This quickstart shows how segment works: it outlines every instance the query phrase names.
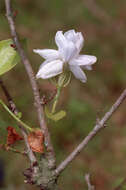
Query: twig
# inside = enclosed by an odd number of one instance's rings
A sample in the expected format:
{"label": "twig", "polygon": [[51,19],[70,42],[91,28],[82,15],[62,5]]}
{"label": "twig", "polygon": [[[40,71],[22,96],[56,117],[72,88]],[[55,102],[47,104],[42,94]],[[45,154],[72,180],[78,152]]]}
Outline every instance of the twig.
{"label": "twig", "polygon": [[94,186],[92,185],[91,184],[90,178],[90,174],[86,174],[85,176],[85,180],[87,184],[88,188],[88,190],[95,190]]}
{"label": "twig", "polygon": [[29,126],[22,121],[9,109],[4,102],[0,99],[0,103],[3,107],[15,120],[23,127],[31,132],[32,132],[35,130]]}
{"label": "twig", "polygon": [[9,107],[12,112],[16,114],[14,115],[17,115],[19,111],[17,110],[16,106],[13,101],[8,91],[3,82],[1,78],[0,79],[0,85],[6,97],[9,104]]}
{"label": "twig", "polygon": [[48,133],[48,128],[47,128],[45,119],[43,107],[42,108],[41,103],[40,96],[36,81],[33,70],[29,61],[19,41],[15,26],[14,20],[13,17],[13,13],[11,7],[11,0],[5,0],[6,10],[6,14],[10,28],[12,37],[15,45],[16,45],[18,51],[21,58],[23,64],[24,64],[27,74],[28,74],[31,85],[33,92],[35,104],[37,111],[38,118],[39,120],[40,126],[44,135],[45,144],[47,151],[47,155],[49,162],[50,167],[55,167],[55,156],[53,148],[51,141],[49,131]]}
{"label": "twig", "polygon": [[24,155],[22,156],[27,156],[27,153],[24,151],[20,151],[12,147],[8,146],[5,144],[0,144],[0,150],[4,150],[13,152],[19,154]]}
{"label": "twig", "polygon": [[122,190],[123,186],[126,185],[126,178],[125,178],[118,187],[117,187],[113,190]]}
{"label": "twig", "polygon": [[74,150],[63,162],[59,165],[55,171],[57,175],[61,175],[60,174],[69,164],[85,147],[88,143],[99,131],[105,127],[105,123],[109,120],[112,115],[117,109],[124,100],[126,97],[126,89],[125,89],[117,100],[112,106],[110,109],[99,122],[100,123],[97,123],[93,129],[84,139]]}
{"label": "twig", "polygon": [[[17,115],[19,111],[18,110],[16,107],[16,106],[12,99],[11,94],[10,96],[9,92],[1,79],[0,80],[0,85],[6,97],[9,104],[10,108],[14,113],[15,114]],[[35,162],[36,162],[36,160],[35,156],[32,151],[29,145],[27,138],[27,134],[23,127],[21,126],[19,126],[21,130],[22,134],[24,138],[25,143],[27,148],[27,152],[29,159],[31,162],[31,164]]]}

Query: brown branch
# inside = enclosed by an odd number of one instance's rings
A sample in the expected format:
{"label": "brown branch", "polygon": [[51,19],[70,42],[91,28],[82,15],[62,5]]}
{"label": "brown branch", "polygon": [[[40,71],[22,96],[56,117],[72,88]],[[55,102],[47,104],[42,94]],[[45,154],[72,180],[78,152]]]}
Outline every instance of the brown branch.
{"label": "brown branch", "polygon": [[87,184],[88,188],[88,190],[95,190],[95,187],[91,184],[90,175],[91,174],[86,174],[85,176],[85,180]]}
{"label": "brown branch", "polygon": [[0,79],[0,85],[6,97],[9,104],[9,107],[12,112],[16,115],[17,115],[19,111],[17,110],[16,106],[11,97],[8,91],[1,78]]}
{"label": "brown branch", "polygon": [[[17,115],[19,111],[18,110],[16,107],[15,103],[14,103],[10,94],[9,93],[9,92],[3,82],[1,78],[0,80],[0,85],[6,97],[9,104],[9,106],[12,111],[12,113],[13,111],[15,115]],[[23,127],[21,126],[19,126],[21,130],[22,134],[24,138],[25,143],[27,148],[27,154],[29,158],[29,160],[31,161],[31,165],[32,164],[37,161],[34,154],[31,149],[28,142],[27,138],[27,134]]]}
{"label": "brown branch", "polygon": [[34,97],[35,104],[37,111],[37,113],[41,129],[44,135],[45,144],[47,151],[47,156],[49,163],[49,164],[51,168],[55,167],[55,157],[53,148],[48,130],[45,119],[43,107],[42,108],[41,103],[40,96],[36,81],[33,70],[29,61],[19,41],[18,35],[17,34],[13,17],[13,13],[11,7],[11,0],[5,0],[6,10],[6,14],[10,28],[12,37],[15,45],[16,45],[18,51],[21,58],[22,62],[24,65],[30,81]]}
{"label": "brown branch", "polygon": [[117,187],[113,190],[122,190],[123,186],[126,185],[126,178],[125,178],[118,187]]}
{"label": "brown branch", "polygon": [[104,116],[95,126],[93,129],[84,139],[74,150],[63,162],[59,165],[55,171],[56,173],[56,175],[60,175],[60,174],[69,164],[86,146],[91,139],[102,129],[105,127],[105,123],[109,120],[113,113],[117,110],[120,105],[124,100],[126,97],[126,89],[125,89],[117,100],[112,106],[110,109]]}

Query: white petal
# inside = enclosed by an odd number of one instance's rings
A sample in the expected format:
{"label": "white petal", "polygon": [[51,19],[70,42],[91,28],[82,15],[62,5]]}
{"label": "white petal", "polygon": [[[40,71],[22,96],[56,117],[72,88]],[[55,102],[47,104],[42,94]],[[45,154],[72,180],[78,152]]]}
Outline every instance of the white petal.
{"label": "white petal", "polygon": [[47,79],[55,76],[61,73],[62,73],[63,69],[63,62],[60,60],[56,60],[49,62],[44,65],[42,65],[37,74],[36,77],[39,78]]}
{"label": "white petal", "polygon": [[81,68],[88,70],[92,70],[92,66],[88,65],[84,66],[81,66]]}
{"label": "white petal", "polygon": [[72,41],[70,41],[64,37],[63,33],[61,32],[63,31],[59,31],[56,33],[55,40],[57,45],[59,49],[59,53],[61,57],[64,62],[67,62],[72,58],[77,55],[77,49],[75,45]]}
{"label": "white petal", "polygon": [[39,70],[45,65],[49,63],[49,62],[50,61],[46,60],[40,65]]}
{"label": "white petal", "polygon": [[82,69],[78,66],[70,66],[70,69],[76,78],[80,80],[81,82],[85,83],[87,79],[87,78],[85,74]]}
{"label": "white petal", "polygon": [[66,47],[68,42],[66,38],[64,36],[62,31],[58,31],[55,36],[55,41],[59,49],[65,48]]}
{"label": "white petal", "polygon": [[66,32],[65,31],[64,35],[68,40],[73,42],[75,44],[77,49],[78,49],[78,55],[83,46],[84,40],[83,36],[81,32],[75,32],[75,30],[70,30]]}
{"label": "white petal", "polygon": [[76,65],[83,66],[90,65],[94,64],[97,60],[98,59],[94,56],[86,55],[81,55],[79,56],[75,59],[71,60],[69,64],[72,65]]}
{"label": "white petal", "polygon": [[59,50],[59,52],[64,62],[69,62],[71,58],[72,60],[77,54],[77,49],[73,43],[73,42],[70,41],[67,45],[67,46]]}
{"label": "white petal", "polygon": [[64,36],[70,41],[76,42],[76,34],[75,30],[70,30],[66,32],[65,31]]}
{"label": "white petal", "polygon": [[58,59],[59,58],[59,54],[57,50],[49,49],[35,49],[32,51],[38,54],[44,58],[44,59],[51,60]]}
{"label": "white petal", "polygon": [[84,42],[84,38],[81,32],[76,33],[78,34],[77,37],[76,45],[78,50],[78,54],[79,54],[83,46]]}

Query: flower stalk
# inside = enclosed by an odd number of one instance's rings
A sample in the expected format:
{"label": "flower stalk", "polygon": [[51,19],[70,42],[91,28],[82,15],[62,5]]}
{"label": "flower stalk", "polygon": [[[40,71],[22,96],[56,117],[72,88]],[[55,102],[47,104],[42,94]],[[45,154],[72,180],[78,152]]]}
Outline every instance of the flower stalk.
{"label": "flower stalk", "polygon": [[52,108],[52,112],[50,113],[54,114],[55,112],[56,107],[61,93],[62,88],[68,85],[70,81],[70,76],[72,75],[68,74],[70,73],[64,72],[61,74],[60,75],[58,79],[57,86],[56,84],[57,88],[57,92],[56,95],[54,99],[54,102]]}
{"label": "flower stalk", "polygon": [[15,120],[23,127],[27,130],[31,132],[32,132],[35,130],[33,129],[22,121],[8,108],[4,102],[0,99],[0,103],[3,107]]}
{"label": "flower stalk", "polygon": [[52,114],[56,112],[55,111],[59,98],[61,91],[61,89],[63,88],[59,87],[57,89],[56,97],[55,95],[54,102],[52,108]]}

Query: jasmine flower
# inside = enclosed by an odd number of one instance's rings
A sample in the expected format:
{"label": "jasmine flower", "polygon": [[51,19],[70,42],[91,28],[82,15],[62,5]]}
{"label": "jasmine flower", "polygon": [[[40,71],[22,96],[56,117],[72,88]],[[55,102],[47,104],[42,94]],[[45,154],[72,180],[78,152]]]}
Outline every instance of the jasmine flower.
{"label": "jasmine flower", "polygon": [[55,41],[58,48],[58,50],[50,49],[34,49],[33,51],[43,57],[45,60],[41,65],[36,76],[38,78],[46,79],[57,76],[58,75],[65,71],[65,69],[67,69],[71,71],[77,79],[84,83],[87,79],[85,74],[83,71],[83,69],[90,70],[92,69],[92,65],[96,62],[97,58],[95,56],[87,55],[81,55],[79,54],[82,48],[84,43],[84,39],[81,32],[75,32],[75,30],[70,30],[64,33],[62,31],[58,31],[55,36]]}

